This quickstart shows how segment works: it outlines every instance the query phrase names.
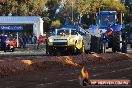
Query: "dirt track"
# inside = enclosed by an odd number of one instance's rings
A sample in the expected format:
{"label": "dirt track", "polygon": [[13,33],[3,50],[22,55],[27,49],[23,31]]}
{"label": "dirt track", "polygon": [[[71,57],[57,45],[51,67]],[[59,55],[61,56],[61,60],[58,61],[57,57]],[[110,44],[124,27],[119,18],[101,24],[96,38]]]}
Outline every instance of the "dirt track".
{"label": "dirt track", "polygon": [[56,88],[82,88],[79,83],[78,77],[81,75],[81,70],[82,66],[85,66],[85,69],[88,70],[90,78],[97,79],[117,79],[121,78],[130,79],[132,80],[132,55],[128,54],[114,53],[109,53],[105,54],[92,54],[88,55],[84,54],[76,56],[1,56],[0,67],[0,77],[1,75],[0,84],[0,88]]}

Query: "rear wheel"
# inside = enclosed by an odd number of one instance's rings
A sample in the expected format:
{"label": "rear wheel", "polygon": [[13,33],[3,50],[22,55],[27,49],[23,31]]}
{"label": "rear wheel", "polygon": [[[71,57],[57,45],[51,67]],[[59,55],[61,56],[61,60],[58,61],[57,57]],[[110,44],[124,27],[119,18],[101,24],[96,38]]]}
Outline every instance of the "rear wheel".
{"label": "rear wheel", "polygon": [[99,53],[99,45],[100,41],[99,43],[100,39],[101,38],[94,36],[92,36],[91,39],[91,47],[90,51],[97,53]]}
{"label": "rear wheel", "polygon": [[127,53],[127,35],[126,30],[122,30],[122,51],[123,53]]}
{"label": "rear wheel", "polygon": [[121,41],[120,43],[121,39],[121,32],[113,32],[112,37],[112,51],[114,52],[118,51],[117,52],[121,51]]}
{"label": "rear wheel", "polygon": [[77,50],[76,43],[72,48],[72,52],[75,56],[77,54]]}
{"label": "rear wheel", "polygon": [[79,51],[79,54],[81,54],[85,52],[84,42],[83,44],[82,42],[82,47]]}
{"label": "rear wheel", "polygon": [[127,44],[126,40],[123,40],[122,43],[122,51],[123,53],[127,53]]}
{"label": "rear wheel", "polygon": [[46,47],[45,45],[46,49],[46,53],[48,56],[49,53],[48,42],[47,38],[45,41],[46,45],[45,43]]}

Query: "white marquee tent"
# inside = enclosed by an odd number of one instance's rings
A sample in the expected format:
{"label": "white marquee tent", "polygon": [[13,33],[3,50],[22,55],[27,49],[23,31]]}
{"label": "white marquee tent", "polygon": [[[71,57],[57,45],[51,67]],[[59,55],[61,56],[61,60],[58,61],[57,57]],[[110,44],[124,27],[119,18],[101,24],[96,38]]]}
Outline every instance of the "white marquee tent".
{"label": "white marquee tent", "polygon": [[37,16],[0,16],[0,25],[15,25],[28,24],[33,24],[33,32],[38,38],[39,35],[43,35],[43,21],[41,17]]}

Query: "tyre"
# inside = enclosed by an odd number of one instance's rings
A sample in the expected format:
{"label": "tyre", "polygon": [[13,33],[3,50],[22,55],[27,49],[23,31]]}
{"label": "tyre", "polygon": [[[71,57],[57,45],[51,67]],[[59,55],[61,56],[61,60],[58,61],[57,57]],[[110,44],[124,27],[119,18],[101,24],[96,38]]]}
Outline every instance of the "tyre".
{"label": "tyre", "polygon": [[51,51],[50,52],[49,50],[48,55],[54,55],[56,54]]}
{"label": "tyre", "polygon": [[4,52],[7,52],[5,49]]}
{"label": "tyre", "polygon": [[3,52],[7,52],[7,48],[5,46],[3,50],[5,51]]}
{"label": "tyre", "polygon": [[121,51],[121,32],[117,31],[119,32],[113,32],[112,37],[112,51],[114,52],[118,51],[117,52]]}
{"label": "tyre", "polygon": [[100,39],[101,38],[94,36],[92,36],[91,39],[91,44],[90,51],[97,53],[99,53],[99,49],[100,49],[99,47],[100,43],[99,45],[100,41],[99,43]]}
{"label": "tyre", "polygon": [[84,42],[83,44],[82,42],[82,47],[79,51],[79,54],[81,54],[85,52]]}
{"label": "tyre", "polygon": [[123,53],[127,53],[127,44],[126,40],[123,40],[122,43],[122,51]]}
{"label": "tyre", "polygon": [[15,49],[13,48],[11,48],[11,50],[13,53]]}
{"label": "tyre", "polygon": [[76,55],[77,53],[77,49],[76,44],[72,47],[72,51],[73,55]]}
{"label": "tyre", "polygon": [[46,46],[46,55],[53,55],[53,48],[48,46]]}
{"label": "tyre", "polygon": [[46,46],[46,55],[50,54],[49,53],[49,50],[47,44]]}
{"label": "tyre", "polygon": [[125,31],[123,31],[122,34],[122,51],[123,53],[127,53],[127,35]]}
{"label": "tyre", "polygon": [[53,47],[50,46],[50,47],[46,45],[46,55],[54,55],[55,52],[53,52]]}

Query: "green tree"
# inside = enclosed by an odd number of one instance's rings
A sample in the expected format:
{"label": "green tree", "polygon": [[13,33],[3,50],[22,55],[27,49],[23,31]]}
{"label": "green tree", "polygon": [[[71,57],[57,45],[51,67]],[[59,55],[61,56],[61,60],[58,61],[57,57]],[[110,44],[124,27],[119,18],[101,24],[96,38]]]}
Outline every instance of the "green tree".
{"label": "green tree", "polygon": [[13,11],[11,10],[15,10],[18,4],[17,3],[15,0],[7,0],[1,3],[1,11],[0,9],[1,15],[7,15]]}
{"label": "green tree", "polygon": [[0,15],[4,15],[2,14],[9,15],[7,14],[12,13],[14,15],[21,15],[19,16],[24,15],[24,16],[31,15],[41,15],[44,7],[45,5],[46,2],[47,4],[47,0],[7,0],[3,2],[2,3],[0,6],[1,10],[0,11]]}
{"label": "green tree", "polygon": [[102,10],[118,10],[125,11],[125,6],[121,3],[119,1],[113,0],[71,0],[73,1],[66,0],[66,4],[68,4],[72,2],[73,2],[73,5],[74,9],[78,11],[79,13],[84,14],[87,12],[92,12],[92,13],[97,11],[97,8],[100,8]]}

